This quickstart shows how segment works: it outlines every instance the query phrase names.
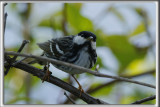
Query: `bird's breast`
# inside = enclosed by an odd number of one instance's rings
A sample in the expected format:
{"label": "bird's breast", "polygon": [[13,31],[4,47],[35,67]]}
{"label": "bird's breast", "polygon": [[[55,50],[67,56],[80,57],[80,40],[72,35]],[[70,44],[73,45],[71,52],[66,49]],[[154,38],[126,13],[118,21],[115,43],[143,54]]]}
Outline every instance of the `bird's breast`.
{"label": "bird's breast", "polygon": [[74,64],[78,65],[79,66],[86,67],[84,68],[89,68],[91,62],[90,61],[90,57],[91,57],[88,52],[87,49],[88,49],[86,46],[85,48],[81,50],[78,54],[78,58],[75,62]]}
{"label": "bird's breast", "polygon": [[[71,53],[73,54],[69,54],[65,57],[68,57],[66,61],[67,62],[77,65],[83,67],[87,68],[91,68],[95,63],[94,58],[91,57],[93,57],[89,51],[88,52],[89,47],[87,46],[82,48],[78,51],[76,52]],[[59,65],[57,66],[56,67],[62,70],[71,74],[77,74],[84,73],[80,70],[74,69],[70,67],[68,67]]]}

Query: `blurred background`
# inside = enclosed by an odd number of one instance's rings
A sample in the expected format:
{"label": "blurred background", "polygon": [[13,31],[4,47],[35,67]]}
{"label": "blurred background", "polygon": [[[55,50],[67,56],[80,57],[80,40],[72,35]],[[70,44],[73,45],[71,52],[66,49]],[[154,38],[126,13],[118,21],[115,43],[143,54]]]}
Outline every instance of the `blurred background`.
{"label": "blurred background", "polygon": [[[156,35],[156,6],[155,2],[108,2],[67,3],[57,2],[50,2],[46,3],[10,3],[5,7],[5,11],[8,14],[4,39],[4,43],[5,51],[17,51],[19,48],[23,40],[30,40],[30,43],[23,49],[22,53],[39,55],[43,52],[35,43],[44,42],[55,37],[60,37],[70,35],[75,35],[81,31],[90,31],[97,35],[97,49],[98,59],[96,65],[99,64],[99,72],[111,75],[127,77],[135,80],[151,84],[156,86],[156,76],[155,72],[156,64],[156,49],[155,45]],[[42,83],[40,79],[13,67],[4,79],[4,104],[68,104],[70,103],[64,94],[64,90],[52,84],[46,82]],[[112,80],[114,79],[96,77],[88,73],[84,73],[76,76],[85,91],[92,96],[100,99],[112,104],[129,104],[137,100],[156,94],[156,90],[151,88],[131,83]],[[55,68],[51,64],[50,69],[53,75],[77,87],[78,86],[72,77],[68,74]],[[76,104],[86,104],[84,101],[74,98]],[[156,104],[155,99],[142,104]],[[37,64],[32,65],[41,69],[44,67]],[[66,93],[72,98],[69,92]],[[95,67],[92,68],[94,71]]]}

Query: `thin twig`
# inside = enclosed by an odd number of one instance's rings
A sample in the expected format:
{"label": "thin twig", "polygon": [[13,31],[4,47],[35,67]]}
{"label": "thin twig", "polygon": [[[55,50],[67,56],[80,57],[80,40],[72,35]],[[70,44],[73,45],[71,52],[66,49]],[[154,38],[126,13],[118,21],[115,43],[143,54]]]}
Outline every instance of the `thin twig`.
{"label": "thin twig", "polygon": [[7,18],[8,14],[6,12],[4,15],[4,26],[3,31],[5,36],[6,23]]}
{"label": "thin twig", "polygon": [[[9,70],[11,66],[11,59],[10,61],[6,61],[6,59],[11,58],[9,56],[5,55],[4,54],[5,64],[4,65],[6,69],[4,73],[4,75],[7,75]],[[6,62],[7,62],[7,63],[6,64]]]}
{"label": "thin twig", "polygon": [[[21,46],[17,52],[18,53],[20,53],[26,44],[29,43],[29,40],[23,40],[23,41]],[[14,56],[12,60],[15,61],[17,57],[18,56]]]}
{"label": "thin twig", "polygon": [[5,77],[7,75],[9,71],[11,66],[8,66],[6,69],[5,74],[4,72]]}
{"label": "thin twig", "polygon": [[[121,82],[123,81],[113,80],[112,81],[105,83],[102,84],[93,89],[86,90],[88,91],[86,92],[90,94],[96,91],[109,85],[111,85],[117,82]],[[139,77],[140,76],[153,73],[156,71],[154,70],[146,72],[140,74],[134,75],[130,76],[132,75],[128,76],[123,76],[122,74],[122,77],[129,78]]]}
{"label": "thin twig", "polygon": [[[113,84],[118,82],[122,82],[123,81],[113,80],[112,81],[101,84],[94,88],[89,88],[91,89],[86,90],[86,93],[91,94],[107,86],[109,86]],[[151,70],[153,71],[149,71],[139,74],[127,76],[122,75],[122,77],[131,78],[133,78],[146,75],[149,74],[155,73],[155,70]],[[76,99],[78,98],[76,97],[71,94],[69,97],[75,100]],[[63,104],[68,104],[69,102],[69,100],[67,100],[63,102],[65,103]]]}
{"label": "thin twig", "polygon": [[26,57],[24,58],[23,58],[20,60],[12,64],[14,66],[19,63],[29,58]]}
{"label": "thin twig", "polygon": [[153,100],[156,98],[156,95],[154,95],[140,100],[138,100],[130,104],[140,104],[148,101]]}
{"label": "thin twig", "polygon": [[67,9],[66,11],[67,7],[67,3],[64,3],[63,10],[63,14],[62,27],[63,34],[65,37],[68,33],[67,32],[66,25],[67,15],[66,17],[67,13],[66,15]]}
{"label": "thin twig", "polygon": [[[4,21],[3,32],[5,36],[6,23],[7,18],[8,14],[6,12],[4,15]],[[8,3],[4,3],[4,8],[7,4]]]}
{"label": "thin twig", "polygon": [[[64,89],[69,92],[78,97],[84,101],[89,104],[109,104],[99,99],[99,101],[97,101],[97,99],[85,93],[85,92],[81,94],[83,95],[79,96],[80,92],[78,89],[71,85],[63,81],[56,77],[51,75],[50,78],[50,80],[44,80],[55,85],[62,88],[63,89]],[[21,62],[19,63],[12,67],[14,67],[20,69],[29,73],[35,76],[36,76],[41,79],[44,77],[45,73],[44,71],[43,73],[43,69],[39,69],[32,66],[28,64]],[[6,58],[7,62],[8,62],[12,59],[8,57]]]}
{"label": "thin twig", "polygon": [[4,7],[5,6],[9,3],[4,3]]}
{"label": "thin twig", "polygon": [[6,55],[10,55],[21,56],[26,57],[33,58],[44,61],[48,62],[47,61],[52,63],[55,64],[59,64],[65,66],[71,67],[71,68],[83,71],[94,75],[100,77],[112,78],[113,79],[124,81],[137,84],[153,88],[157,88],[153,85],[137,81],[122,77],[114,76],[109,75],[100,73],[99,72],[95,72],[89,69],[82,67],[76,65],[61,61],[53,59],[40,56],[31,55],[25,54],[21,54],[13,52],[5,52]]}
{"label": "thin twig", "polygon": [[69,100],[74,104],[76,104],[66,93],[65,91],[64,94],[68,99]]}
{"label": "thin twig", "polygon": [[[15,61],[18,56],[14,56],[11,60],[11,61],[7,67],[6,66],[6,70],[4,74],[5,75],[7,75],[9,71],[12,66],[12,65]],[[23,40],[22,44],[17,52],[18,53],[20,53],[26,44],[30,42],[27,40]]]}

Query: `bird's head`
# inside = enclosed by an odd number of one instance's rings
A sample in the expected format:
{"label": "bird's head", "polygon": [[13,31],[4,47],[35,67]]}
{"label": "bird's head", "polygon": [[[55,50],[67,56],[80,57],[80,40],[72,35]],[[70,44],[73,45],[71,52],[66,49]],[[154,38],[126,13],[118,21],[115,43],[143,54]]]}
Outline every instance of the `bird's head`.
{"label": "bird's head", "polygon": [[90,41],[96,42],[96,35],[91,32],[87,31],[83,31],[79,33],[78,32],[78,36]]}
{"label": "bird's head", "polygon": [[91,32],[87,31],[83,31],[79,33],[78,34],[74,39],[74,43],[80,45],[84,44],[86,42],[91,42],[91,45],[94,45],[91,47],[96,48],[96,35]]}

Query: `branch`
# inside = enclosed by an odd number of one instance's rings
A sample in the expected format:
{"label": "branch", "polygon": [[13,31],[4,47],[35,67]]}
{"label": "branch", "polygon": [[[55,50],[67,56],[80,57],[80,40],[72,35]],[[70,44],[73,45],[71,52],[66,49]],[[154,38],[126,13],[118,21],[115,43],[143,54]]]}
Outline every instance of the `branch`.
{"label": "branch", "polygon": [[140,104],[148,101],[153,100],[156,98],[156,95],[154,95],[140,100],[138,100],[130,104]]}
{"label": "branch", "polygon": [[[8,14],[6,13],[5,12],[3,19],[4,17],[4,20],[3,25],[4,23],[3,30],[3,34],[5,35],[6,22]],[[4,7],[8,4],[6,3],[2,4],[4,5]]]}
{"label": "branch", "polygon": [[64,3],[63,10],[63,14],[62,27],[63,34],[65,37],[68,33],[67,32],[66,26],[67,14],[66,15],[67,9],[67,3]]}
{"label": "branch", "polygon": [[[8,66],[6,68],[5,75],[7,75],[9,71],[13,64],[14,61],[15,63],[15,61],[17,57],[18,56],[14,56],[10,61]],[[26,44],[30,42],[27,40],[23,40],[23,41],[18,51],[16,52],[20,53]],[[7,57],[6,55],[5,58]]]}
{"label": "branch", "polygon": [[7,4],[9,3],[4,3],[4,8]]}
{"label": "branch", "polygon": [[8,14],[6,12],[4,15],[4,23],[3,30],[5,36],[5,34],[6,22]]}
{"label": "branch", "polygon": [[70,101],[74,104],[76,104],[66,93],[65,91],[64,94],[68,99]]}
{"label": "branch", "polygon": [[[86,90],[88,91],[86,92],[90,94],[102,88],[107,86],[108,85],[115,84],[113,83],[119,82],[123,82],[121,80],[117,81],[119,80],[115,80],[108,82],[100,85],[93,89]],[[131,78],[137,77],[148,74],[156,72],[154,71],[156,70],[151,70],[153,71],[150,71],[139,74],[131,76],[123,76],[122,74],[122,77]]]}
{"label": "branch", "polygon": [[[97,86],[98,87],[92,88],[88,88],[90,89],[86,90],[86,93],[91,94],[102,88],[107,87],[105,86],[111,85],[118,82],[122,82],[124,81],[113,80],[109,82],[107,82],[102,84]],[[133,78],[145,75],[153,73],[155,73],[155,70],[151,70],[153,71],[150,71],[139,74],[127,76],[123,76],[122,74],[122,77],[131,78]],[[69,96],[69,97],[75,100],[78,98],[72,95]],[[65,103],[63,104],[68,104],[69,102],[69,100],[67,100],[63,102]]]}
{"label": "branch", "polygon": [[[20,53],[26,44],[30,42],[29,40],[23,40],[22,44],[17,52]],[[17,56],[14,56],[13,58],[13,62],[16,60]]]}
{"label": "branch", "polygon": [[[59,79],[58,78],[51,75],[50,78],[49,82],[47,79],[46,81],[55,85],[57,85],[57,86],[62,88],[69,92],[78,97],[84,101],[89,104],[107,104],[109,103],[104,103],[104,101],[100,100],[90,96],[91,95],[89,95],[85,93],[81,93],[81,97],[80,95],[80,91],[76,88],[69,84]],[[45,73],[45,72],[42,71],[44,70],[36,68],[28,64],[22,62],[18,62],[20,63],[13,65],[13,67],[18,68],[33,75],[34,76],[35,76],[41,79],[44,77]],[[7,63],[8,62],[12,59],[8,57],[6,59]]]}
{"label": "branch", "polygon": [[10,55],[21,56],[25,57],[34,58],[38,60],[49,62],[55,64],[59,64],[65,66],[66,66],[79,70],[92,74],[99,77],[103,77],[110,78],[122,81],[124,81],[137,84],[153,88],[157,88],[153,85],[137,81],[122,77],[113,76],[105,74],[99,73],[100,72],[95,72],[89,69],[82,67],[76,65],[61,61],[53,59],[40,56],[31,55],[25,54],[21,54],[13,52],[5,52],[6,55]]}

